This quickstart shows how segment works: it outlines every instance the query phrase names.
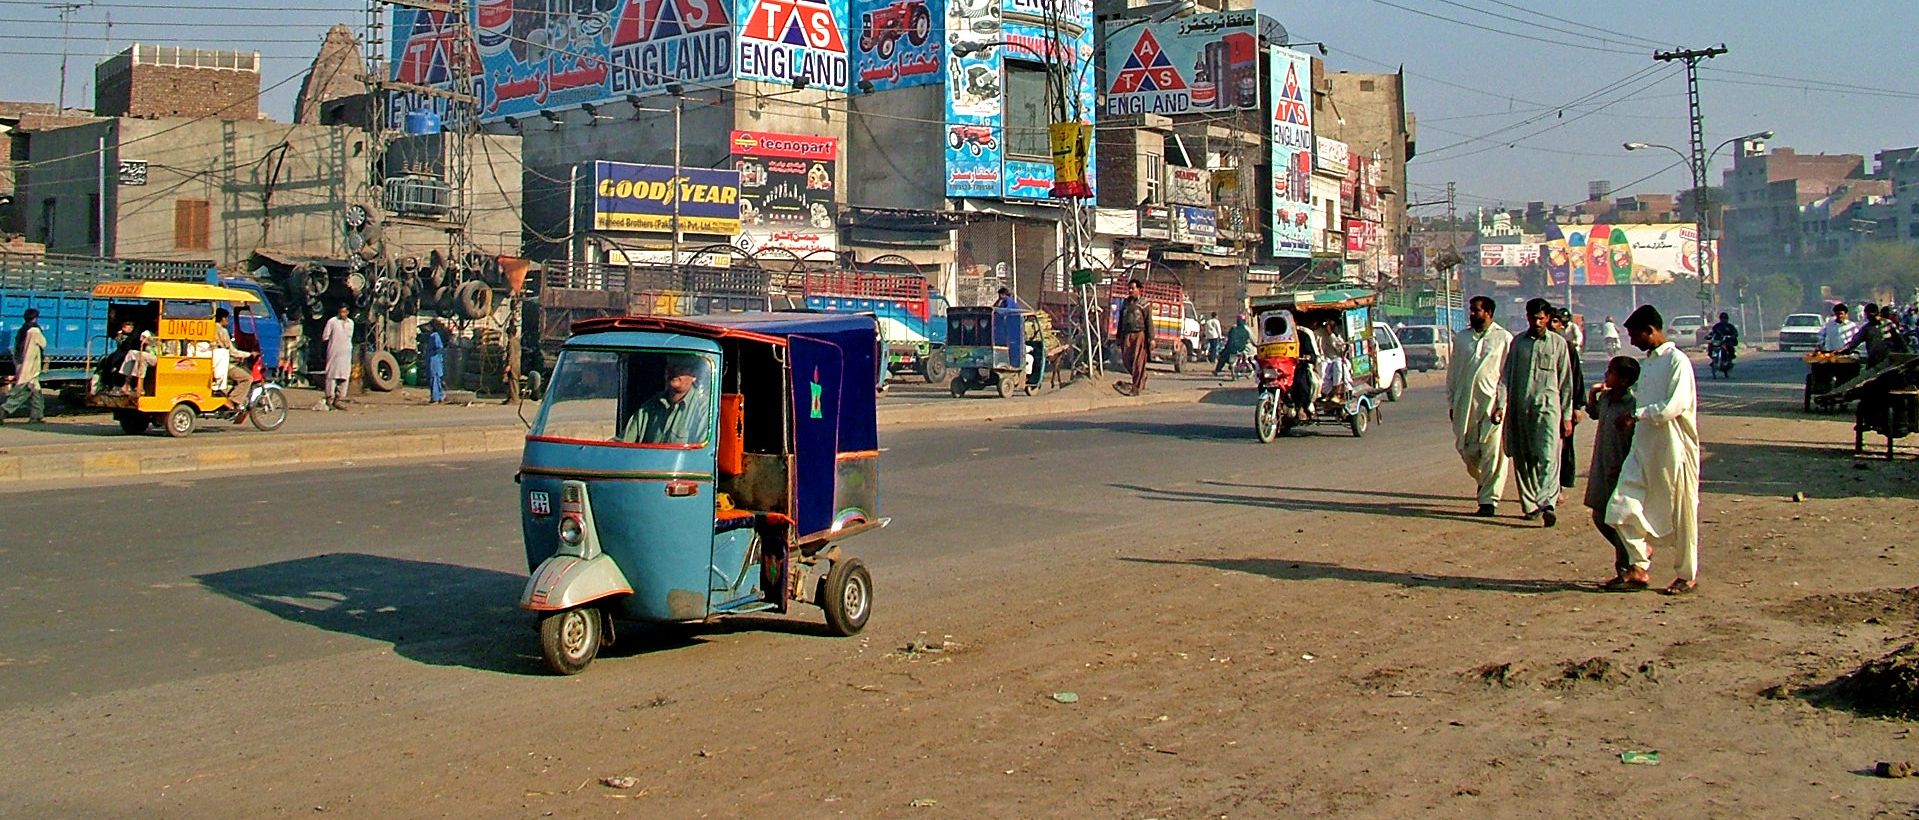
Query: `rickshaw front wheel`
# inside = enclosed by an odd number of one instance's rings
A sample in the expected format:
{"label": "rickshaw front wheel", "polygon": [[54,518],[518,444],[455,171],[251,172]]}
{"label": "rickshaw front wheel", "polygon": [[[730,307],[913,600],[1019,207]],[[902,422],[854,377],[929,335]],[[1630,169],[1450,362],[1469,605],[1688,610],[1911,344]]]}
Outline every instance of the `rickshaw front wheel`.
{"label": "rickshaw front wheel", "polygon": [[194,431],[199,413],[194,406],[184,402],[175,405],[167,415],[165,421],[165,432],[172,437],[184,437],[189,435]]}
{"label": "rickshaw front wheel", "polygon": [[862,561],[855,557],[835,562],[822,584],[823,588],[820,598],[829,630],[838,637],[854,636],[862,630],[870,616],[872,591],[870,575]]}
{"label": "rickshaw front wheel", "polygon": [[259,395],[250,403],[248,417],[253,426],[260,431],[269,432],[277,429],[284,424],[288,413],[288,403],[282,390],[278,386],[268,385],[262,389]]}
{"label": "rickshaw front wheel", "polygon": [[1258,438],[1262,443],[1269,443],[1275,440],[1281,431],[1279,398],[1273,391],[1263,391],[1256,410],[1255,425]]}
{"label": "rickshaw front wheel", "polygon": [[574,675],[584,670],[596,658],[601,642],[601,615],[595,607],[580,607],[542,615],[539,630],[543,657],[552,670],[562,675]]}

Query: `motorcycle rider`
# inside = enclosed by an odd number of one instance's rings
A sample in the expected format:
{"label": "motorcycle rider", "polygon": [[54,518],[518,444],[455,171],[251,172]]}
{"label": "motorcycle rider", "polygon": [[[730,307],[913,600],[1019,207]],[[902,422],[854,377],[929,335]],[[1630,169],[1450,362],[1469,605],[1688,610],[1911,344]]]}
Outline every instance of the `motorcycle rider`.
{"label": "motorcycle rider", "polygon": [[1723,356],[1724,365],[1729,366],[1736,358],[1736,350],[1738,343],[1738,332],[1735,326],[1730,322],[1728,313],[1721,312],[1717,323],[1712,326],[1708,334],[1709,351]]}

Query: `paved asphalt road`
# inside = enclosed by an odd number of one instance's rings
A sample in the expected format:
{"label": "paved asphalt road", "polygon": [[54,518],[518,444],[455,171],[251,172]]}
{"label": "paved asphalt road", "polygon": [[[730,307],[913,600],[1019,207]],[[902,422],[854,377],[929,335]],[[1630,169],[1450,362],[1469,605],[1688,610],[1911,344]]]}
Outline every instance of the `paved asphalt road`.
{"label": "paved asphalt road", "polygon": [[[44,789],[45,779],[83,776],[70,760],[105,755],[129,777],[165,778],[190,771],[180,756],[238,767],[256,745],[309,726],[317,711],[361,701],[369,685],[389,693],[384,715],[394,720],[474,721],[498,715],[497,701],[408,706],[408,693],[487,691],[494,698],[537,697],[545,688],[529,619],[512,606],[525,577],[510,457],[0,495],[7,511],[0,546],[0,715],[16,728],[13,763],[0,778],[0,809],[99,808],[131,798],[106,786],[90,786],[92,801],[71,803]],[[1416,487],[1469,507],[1470,489],[1450,444],[1439,374],[1415,374],[1408,395],[1362,440],[1337,427],[1315,427],[1271,445],[1259,445],[1251,434],[1251,390],[1221,391],[1206,403],[1004,423],[885,432],[883,509],[896,525],[848,544],[871,564],[879,589],[876,622],[899,608],[938,606],[926,596],[954,593],[970,561],[1016,561],[1044,574],[1046,559],[1018,547],[1082,534],[1173,533],[1196,526],[1248,491],[1281,492],[1277,514],[1352,509],[1370,486]],[[586,677],[608,687],[628,674],[695,676],[717,664],[740,665],[755,646],[794,638],[777,634],[761,638],[725,636],[696,650],[603,660]],[[1741,382],[1700,382],[1706,401],[1796,402],[1797,358],[1760,355],[1741,365]],[[167,720],[208,704],[234,704],[220,738],[153,736]],[[405,741],[374,731],[348,735],[356,749],[311,748],[311,755],[370,754]]]}

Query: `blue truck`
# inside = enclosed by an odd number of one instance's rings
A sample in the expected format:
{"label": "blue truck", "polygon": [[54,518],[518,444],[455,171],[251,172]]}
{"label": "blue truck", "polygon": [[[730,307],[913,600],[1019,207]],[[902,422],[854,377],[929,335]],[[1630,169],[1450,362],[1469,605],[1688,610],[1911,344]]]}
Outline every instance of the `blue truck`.
{"label": "blue truck", "polygon": [[89,357],[97,359],[110,352],[106,301],[90,296],[94,286],[103,282],[137,280],[205,282],[248,291],[260,299],[265,308],[252,318],[253,326],[237,328],[261,340],[263,364],[269,371],[278,367],[283,324],[266,289],[252,279],[222,276],[203,263],[107,259],[81,256],[0,252],[0,337],[8,341],[0,348],[0,377],[16,372],[10,344],[28,308],[40,310],[39,323],[48,343],[46,370],[41,379],[43,389],[83,388],[90,377],[86,369]]}
{"label": "blue truck", "polygon": [[877,317],[885,353],[885,371],[894,375],[918,375],[930,383],[939,383],[946,375],[945,357],[947,299],[922,276],[844,271],[811,271],[804,274],[801,294],[804,308],[828,313],[872,313]]}

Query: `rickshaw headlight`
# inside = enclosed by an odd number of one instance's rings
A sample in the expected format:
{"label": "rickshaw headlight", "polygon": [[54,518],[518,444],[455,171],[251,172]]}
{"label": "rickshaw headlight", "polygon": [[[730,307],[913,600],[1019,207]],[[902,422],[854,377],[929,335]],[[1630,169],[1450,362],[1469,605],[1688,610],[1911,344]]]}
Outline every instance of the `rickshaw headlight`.
{"label": "rickshaw headlight", "polygon": [[564,516],[561,521],[559,527],[559,537],[562,542],[571,546],[577,546],[583,542],[584,538],[583,526],[579,518],[571,516]]}

